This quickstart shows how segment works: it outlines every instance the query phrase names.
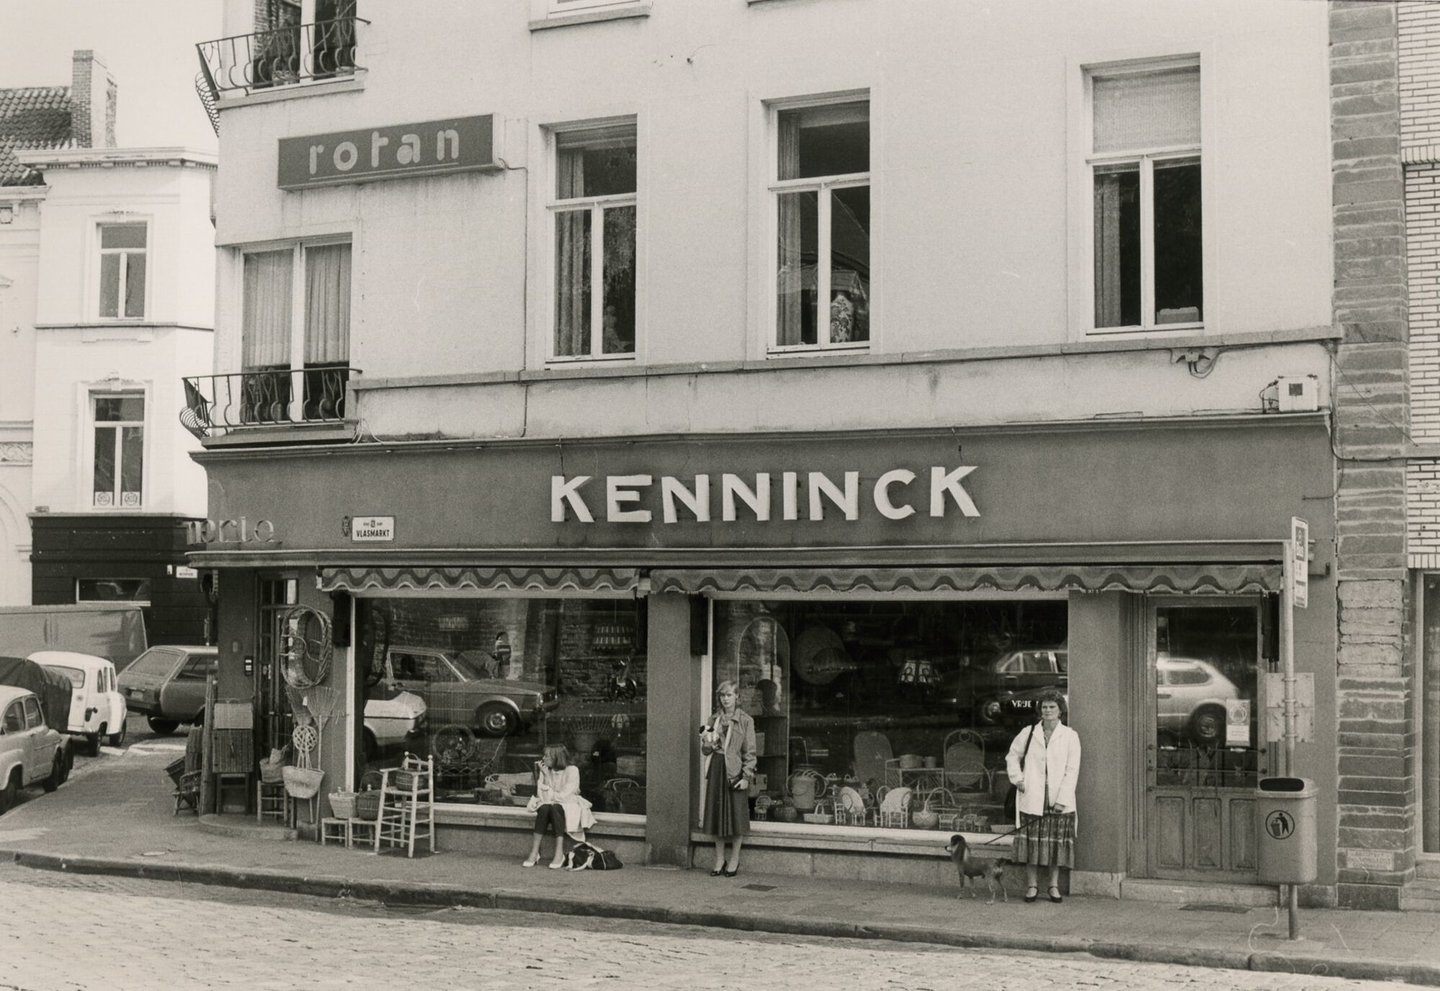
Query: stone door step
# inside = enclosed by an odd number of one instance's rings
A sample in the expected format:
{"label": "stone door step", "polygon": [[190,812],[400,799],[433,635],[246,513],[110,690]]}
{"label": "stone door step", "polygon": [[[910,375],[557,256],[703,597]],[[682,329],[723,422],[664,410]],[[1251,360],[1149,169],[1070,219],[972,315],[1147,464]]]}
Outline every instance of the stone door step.
{"label": "stone door step", "polygon": [[1155,879],[1142,879],[1126,878],[1121,884],[1121,898],[1128,900],[1163,902],[1169,904],[1194,904],[1223,906],[1270,907],[1277,905],[1278,899],[1277,889],[1269,886],[1196,882]]}

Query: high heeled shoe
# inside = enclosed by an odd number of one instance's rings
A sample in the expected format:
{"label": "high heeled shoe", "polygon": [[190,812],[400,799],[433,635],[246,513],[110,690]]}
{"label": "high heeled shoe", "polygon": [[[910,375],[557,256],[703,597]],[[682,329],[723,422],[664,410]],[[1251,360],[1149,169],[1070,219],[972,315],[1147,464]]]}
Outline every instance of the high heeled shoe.
{"label": "high heeled shoe", "polygon": [[709,874],[710,877],[719,877],[724,875],[724,871],[722,867],[721,869],[713,869]]}
{"label": "high heeled shoe", "polygon": [[532,858],[528,858],[522,862],[522,868],[532,868],[536,867],[539,861],[539,857],[534,857]]}
{"label": "high heeled shoe", "polygon": [[1059,904],[1064,901],[1057,886],[1051,885],[1048,890],[1048,898],[1050,902]]}
{"label": "high heeled shoe", "polygon": [[1033,903],[1037,901],[1038,897],[1038,886],[1028,886],[1023,899],[1026,903]]}
{"label": "high heeled shoe", "polygon": [[736,877],[738,873],[738,867],[734,869],[724,869],[722,872],[723,876],[730,878]]}

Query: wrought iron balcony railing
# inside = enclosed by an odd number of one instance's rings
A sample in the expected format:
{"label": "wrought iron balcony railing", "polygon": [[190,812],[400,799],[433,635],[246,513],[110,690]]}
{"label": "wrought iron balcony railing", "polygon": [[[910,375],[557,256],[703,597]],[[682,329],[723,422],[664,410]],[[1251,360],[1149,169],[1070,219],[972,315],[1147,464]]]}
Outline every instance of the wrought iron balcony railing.
{"label": "wrought iron balcony railing", "polygon": [[311,80],[332,79],[353,73],[356,68],[356,44],[358,27],[369,23],[355,16],[306,24],[290,25],[251,34],[197,43],[202,73],[214,97],[237,91],[249,92]]}
{"label": "wrought iron balcony railing", "polygon": [[358,370],[340,366],[309,366],[302,369],[265,369],[219,375],[186,377],[183,381],[186,405],[180,414],[180,422],[197,438],[224,436],[234,431],[248,428],[296,425],[342,424],[345,420],[346,386],[352,374],[358,374]]}

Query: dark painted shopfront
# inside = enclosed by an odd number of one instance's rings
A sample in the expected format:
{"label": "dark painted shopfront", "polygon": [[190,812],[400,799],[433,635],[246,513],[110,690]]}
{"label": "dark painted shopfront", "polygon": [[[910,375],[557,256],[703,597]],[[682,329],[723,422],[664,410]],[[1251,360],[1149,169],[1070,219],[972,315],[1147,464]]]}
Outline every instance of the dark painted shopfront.
{"label": "dark painted shopfront", "polygon": [[152,515],[32,514],[32,600],[35,605],[134,602],[142,604],[148,644],[205,644],[211,633],[210,606],[186,555],[197,546],[189,541],[185,518]]}
{"label": "dark painted shopfront", "polygon": [[[352,445],[322,450],[237,449],[205,452],[215,536],[193,562],[220,573],[221,694],[283,709],[274,656],[289,603],[309,604],[336,616],[335,686],[350,703],[320,757],[334,788],[409,747],[437,754],[442,848],[522,852],[529,842],[524,790],[542,744],[562,741],[573,751],[605,841],[633,859],[685,864],[703,841],[694,830],[699,781],[696,732],[718,680],[733,679],[759,730],[759,773],[746,861],[754,869],[946,883],[945,837],[1003,829],[1004,754],[1040,689],[1061,687],[1083,744],[1075,890],[1118,892],[1125,877],[1254,881],[1253,790],[1257,776],[1278,770],[1279,748],[1267,742],[1266,675],[1280,663],[1281,559],[1291,516],[1311,521],[1310,607],[1295,615],[1296,668],[1316,675],[1316,738],[1299,746],[1296,769],[1333,793],[1333,592],[1327,593],[1333,516],[1330,450],[1324,417],[1301,415],[1216,420],[857,433],[638,438],[577,441]],[[425,699],[429,724],[421,739],[387,736],[387,707],[403,692]],[[1334,835],[1334,802],[1320,805],[1320,836]],[[1333,856],[1322,851],[1321,884],[1334,883]]]}

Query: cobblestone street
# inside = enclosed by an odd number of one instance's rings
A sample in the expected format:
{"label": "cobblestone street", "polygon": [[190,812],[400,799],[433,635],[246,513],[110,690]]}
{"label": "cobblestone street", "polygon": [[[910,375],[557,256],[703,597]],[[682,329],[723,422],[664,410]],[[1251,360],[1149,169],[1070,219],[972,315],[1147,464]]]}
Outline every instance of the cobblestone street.
{"label": "cobblestone street", "polygon": [[1253,973],[1044,955],[1009,954],[877,941],[834,940],[726,932],[655,924],[477,910],[394,910],[379,904],[161,882],[50,873],[0,865],[0,899],[8,916],[0,936],[0,989],[59,991],[104,986],[112,991],[135,989],[452,988],[464,989],[827,987],[854,989],[992,989],[1095,988],[1103,991],[1158,988],[1253,989],[1385,989],[1407,985],[1343,980],[1314,975]]}

